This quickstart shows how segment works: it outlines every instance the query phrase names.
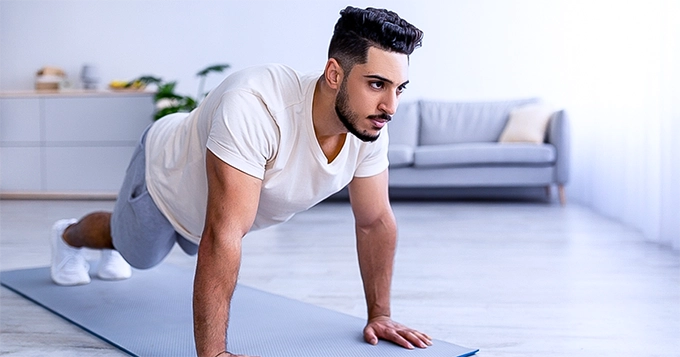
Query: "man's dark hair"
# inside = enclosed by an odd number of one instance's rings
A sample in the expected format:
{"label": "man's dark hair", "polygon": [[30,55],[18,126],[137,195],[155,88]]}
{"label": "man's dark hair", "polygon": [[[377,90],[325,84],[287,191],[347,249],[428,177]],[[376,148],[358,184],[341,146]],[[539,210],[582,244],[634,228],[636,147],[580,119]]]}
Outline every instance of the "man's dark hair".
{"label": "man's dark hair", "polygon": [[422,44],[423,32],[400,17],[395,13],[384,9],[367,8],[361,9],[349,6],[340,12],[341,17],[336,24],[329,48],[329,58],[335,58],[347,74],[356,64],[363,64],[367,62],[368,50],[371,46],[384,50],[409,55]]}

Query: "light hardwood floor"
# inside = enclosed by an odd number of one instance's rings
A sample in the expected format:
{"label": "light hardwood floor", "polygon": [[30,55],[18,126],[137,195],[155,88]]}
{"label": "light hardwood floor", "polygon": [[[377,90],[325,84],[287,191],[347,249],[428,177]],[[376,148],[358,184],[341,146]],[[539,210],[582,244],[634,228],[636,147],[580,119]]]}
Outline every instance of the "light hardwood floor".
{"label": "light hardwood floor", "polygon": [[[516,203],[464,202],[395,202],[393,206],[400,226],[400,237],[393,287],[393,314],[395,319],[423,330],[438,339],[481,349],[478,356],[586,356],[609,357],[636,356],[663,357],[680,356],[680,254],[644,241],[639,233],[574,204]],[[351,210],[346,203],[325,203],[297,216],[292,221],[274,228],[250,234],[245,240],[240,283],[361,317],[365,310],[354,248]],[[122,352],[2,287],[0,291],[0,356],[123,356]],[[52,222],[60,218],[79,217],[89,211],[113,208],[113,201],[20,201],[0,200],[0,270],[47,266],[49,259],[48,233]],[[193,269],[195,261],[176,248],[164,263]]]}

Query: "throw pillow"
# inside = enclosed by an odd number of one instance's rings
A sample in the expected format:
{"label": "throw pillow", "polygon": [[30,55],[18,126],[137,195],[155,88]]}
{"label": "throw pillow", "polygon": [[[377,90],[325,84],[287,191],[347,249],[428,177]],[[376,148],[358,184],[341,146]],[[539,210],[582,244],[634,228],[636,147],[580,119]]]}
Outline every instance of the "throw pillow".
{"label": "throw pillow", "polygon": [[508,121],[499,139],[500,143],[508,143],[519,142],[540,144],[544,142],[545,135],[548,123],[551,116],[555,110],[544,104],[532,104],[513,109],[510,113]]}

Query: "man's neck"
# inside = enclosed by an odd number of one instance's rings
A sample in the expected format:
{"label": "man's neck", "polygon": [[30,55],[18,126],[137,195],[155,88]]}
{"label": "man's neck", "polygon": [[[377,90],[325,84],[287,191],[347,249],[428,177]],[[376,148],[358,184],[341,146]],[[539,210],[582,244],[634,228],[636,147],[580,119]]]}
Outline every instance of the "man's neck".
{"label": "man's neck", "polygon": [[328,87],[322,76],[317,82],[313,96],[312,113],[312,119],[316,138],[325,155],[330,163],[339,153],[344,143],[348,131],[340,121],[335,111],[335,93],[332,89]]}

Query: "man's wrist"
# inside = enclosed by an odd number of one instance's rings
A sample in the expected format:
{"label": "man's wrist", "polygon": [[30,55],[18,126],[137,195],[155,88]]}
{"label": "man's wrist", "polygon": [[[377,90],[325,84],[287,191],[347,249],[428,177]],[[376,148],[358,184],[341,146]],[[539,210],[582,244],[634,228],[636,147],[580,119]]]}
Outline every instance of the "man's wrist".
{"label": "man's wrist", "polygon": [[368,320],[369,322],[372,321],[380,319],[391,319],[391,317],[389,313],[385,313],[387,314],[373,314],[369,315]]}

